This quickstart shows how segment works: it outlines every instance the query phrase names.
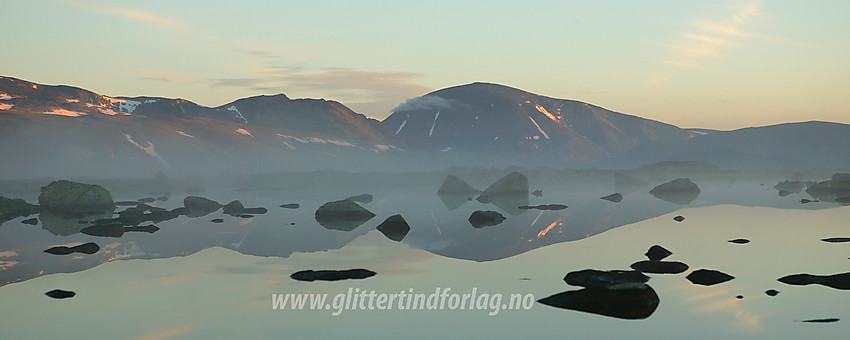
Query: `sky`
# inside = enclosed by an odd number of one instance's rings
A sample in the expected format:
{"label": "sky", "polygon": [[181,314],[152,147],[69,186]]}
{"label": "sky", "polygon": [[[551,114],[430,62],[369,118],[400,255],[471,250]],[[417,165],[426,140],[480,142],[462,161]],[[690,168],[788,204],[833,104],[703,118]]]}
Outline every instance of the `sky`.
{"label": "sky", "polygon": [[850,19],[850,2],[842,0],[788,1],[456,1],[234,1],[0,0],[0,74],[43,84],[72,85],[110,96],[156,96],[188,99],[204,106],[218,106],[246,96],[283,93],[292,98],[322,98],[339,101],[357,112],[381,120],[404,100],[444,88],[478,81],[498,83],[554,98],[579,100],[620,112],[662,121],[686,128],[730,129],[811,120],[850,123]]}

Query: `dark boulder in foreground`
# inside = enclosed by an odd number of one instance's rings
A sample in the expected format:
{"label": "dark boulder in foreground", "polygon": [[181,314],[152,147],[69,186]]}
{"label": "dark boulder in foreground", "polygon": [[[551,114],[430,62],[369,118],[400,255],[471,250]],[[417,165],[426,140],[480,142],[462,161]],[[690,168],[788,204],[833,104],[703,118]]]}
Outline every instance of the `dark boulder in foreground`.
{"label": "dark boulder in foreground", "polygon": [[694,284],[698,285],[702,285],[709,286],[718,284],[734,279],[734,277],[716,270],[700,269],[689,274],[686,278]]}
{"label": "dark boulder in foreground", "polygon": [[688,178],[679,178],[672,181],[658,185],[650,191],[650,194],[659,199],[670,202],[683,205],[691,203],[700,195],[700,188]]}
{"label": "dark boulder in foreground", "polygon": [[803,320],[800,322],[811,323],[832,323],[840,321],[840,319],[838,318],[825,318],[823,319],[813,319]]}
{"label": "dark boulder in foreground", "polygon": [[568,206],[560,204],[543,204],[545,205],[525,206],[519,206],[518,209],[526,210],[530,209],[543,210],[562,210],[568,208]]}
{"label": "dark boulder in foreground", "polygon": [[375,216],[375,214],[369,211],[352,201],[348,200],[341,200],[326,203],[319,207],[315,213],[315,218],[318,223],[324,227],[330,229],[346,231],[350,231],[361,225]]}
{"label": "dark boulder in foreground", "polygon": [[77,252],[90,255],[98,252],[101,248],[95,243],[90,242],[71,247],[61,246],[54,247],[44,250],[45,253],[56,255],[66,255]]}
{"label": "dark boulder in foreground", "polygon": [[622,201],[623,197],[623,195],[619,193],[615,193],[599,198],[601,199],[616,203],[618,203]]}
{"label": "dark boulder in foreground", "polygon": [[657,308],[660,300],[657,294],[649,285],[639,284],[634,287],[621,289],[586,288],[579,290],[562,292],[539,300],[538,302],[549,306],[617,318],[634,320],[647,318],[652,315]]}
{"label": "dark boulder in foreground", "polygon": [[291,278],[300,281],[306,281],[310,282],[318,280],[321,281],[334,281],[350,279],[364,279],[376,275],[376,273],[372,271],[364,269],[350,269],[348,270],[318,270],[320,271],[309,270],[301,271],[291,274]]}
{"label": "dark boulder in foreground", "polygon": [[846,237],[836,237],[832,238],[828,238],[822,239],[820,240],[826,242],[831,243],[843,243],[850,242],[850,238]]}
{"label": "dark boulder in foreground", "polygon": [[777,280],[781,282],[790,285],[801,285],[818,284],[832,288],[842,290],[850,290],[850,272],[846,273],[843,273],[825,276],[806,274],[802,274],[788,275]]}
{"label": "dark boulder in foreground", "polygon": [[649,249],[645,254],[649,259],[651,261],[659,261],[673,254],[672,252],[663,247],[659,245],[652,245]]}
{"label": "dark boulder in foreground", "polygon": [[91,211],[98,211],[111,210],[115,208],[115,203],[110,193],[104,188],[98,185],[75,182],[64,180],[55,181],[42,188],[38,200],[39,204],[45,209],[52,210]]}
{"label": "dark boulder in foreground", "polygon": [[681,222],[685,220],[685,217],[684,217],[680,215],[676,216],[672,219],[678,222]]}
{"label": "dark boulder in foreground", "polygon": [[499,224],[506,219],[503,215],[497,212],[493,211],[487,211],[477,210],[472,213],[468,220],[474,228],[479,228],[498,225]]}
{"label": "dark boulder in foreground", "polygon": [[76,293],[72,291],[68,291],[56,289],[45,293],[48,296],[55,299],[62,299],[74,297]]}
{"label": "dark boulder in foreground", "polygon": [[291,209],[296,209],[300,208],[300,204],[296,203],[289,203],[287,204],[283,204],[279,206],[280,208]]}
{"label": "dark boulder in foreground", "polygon": [[205,216],[222,208],[221,204],[217,202],[203,197],[197,196],[186,196],[183,201],[185,209],[186,207],[185,216],[195,218]]}
{"label": "dark boulder in foreground", "polygon": [[632,264],[630,267],[635,270],[643,273],[660,274],[678,274],[687,270],[689,266],[681,262],[661,261],[640,261]]}
{"label": "dark boulder in foreground", "polygon": [[746,244],[750,242],[750,240],[741,238],[737,239],[735,239],[727,241],[730,243],[739,244]]}
{"label": "dark boulder in foreground", "polygon": [[381,232],[385,236],[391,240],[396,241],[400,241],[404,239],[404,238],[410,230],[410,226],[408,224],[401,215],[397,214],[389,217],[383,222],[377,226],[377,230]]}
{"label": "dark boulder in foreground", "polygon": [[371,203],[373,200],[373,196],[370,194],[360,194],[362,195],[357,195],[346,198],[346,200],[348,200],[360,203]]}
{"label": "dark boulder in foreground", "polygon": [[575,286],[579,286],[587,288],[601,288],[628,287],[634,284],[642,284],[648,281],[649,277],[637,271],[627,271],[619,270],[603,271],[591,269],[571,272],[566,275],[563,280],[568,284]]}
{"label": "dark boulder in foreground", "polygon": [[235,200],[223,206],[222,209],[223,213],[229,215],[236,217],[247,214],[263,214],[267,213],[267,209],[262,207],[256,208],[245,208],[240,200]]}

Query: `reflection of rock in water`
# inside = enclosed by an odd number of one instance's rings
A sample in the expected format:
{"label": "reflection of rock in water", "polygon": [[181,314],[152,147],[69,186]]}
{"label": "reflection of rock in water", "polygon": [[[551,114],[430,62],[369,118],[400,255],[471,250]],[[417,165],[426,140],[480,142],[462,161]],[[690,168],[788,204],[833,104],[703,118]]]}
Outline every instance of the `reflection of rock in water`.
{"label": "reflection of rock in water", "polygon": [[694,284],[698,285],[702,285],[709,286],[714,285],[728,281],[734,279],[734,277],[716,270],[712,270],[700,269],[689,274],[686,278]]}
{"label": "reflection of rock in water", "polygon": [[410,230],[409,226],[402,216],[397,214],[389,217],[383,222],[377,226],[377,230],[381,232],[384,236],[394,241],[400,241],[404,239],[404,238]]}
{"label": "reflection of rock in water", "polygon": [[781,197],[785,197],[793,193],[791,191],[783,190],[779,190],[778,195]]}
{"label": "reflection of rock in water", "polygon": [[18,217],[24,217],[32,214],[37,213],[41,210],[40,207],[28,203],[22,199],[13,199],[0,196],[0,224]]}
{"label": "reflection of rock in water", "polygon": [[629,266],[633,269],[643,273],[660,274],[678,274],[687,270],[689,266],[681,262],[669,261],[639,261]]}
{"label": "reflection of rock in water", "polygon": [[360,203],[365,203],[367,204],[372,202],[374,197],[370,194],[359,194],[361,195],[357,195],[346,198],[346,200],[348,200]]}
{"label": "reflection of rock in water", "polygon": [[[773,188],[779,191],[781,196],[786,196],[792,193],[800,193],[803,188],[803,183],[800,181],[792,181],[786,180],[776,184]],[[787,192],[787,194],[783,195],[780,192]]]}
{"label": "reflection of rock in water", "polygon": [[222,207],[223,213],[229,215],[236,217],[247,214],[263,214],[267,213],[267,209],[262,207],[254,208],[245,208],[240,200],[235,200],[227,204]]}
{"label": "reflection of rock in water", "polygon": [[62,299],[74,297],[76,293],[72,291],[68,291],[57,289],[44,293],[48,296],[55,299]]}
{"label": "reflection of rock in water", "polygon": [[648,257],[650,261],[660,261],[669,256],[673,254],[672,252],[663,247],[659,245],[652,245],[649,249],[644,255]]}
{"label": "reflection of rock in water", "polygon": [[566,209],[569,207],[568,206],[560,204],[543,204],[545,205],[525,206],[519,206],[518,209],[525,210],[533,209],[540,210],[561,210]]}
{"label": "reflection of rock in water", "polygon": [[623,195],[619,193],[615,193],[599,198],[601,199],[617,203],[621,202],[623,198]]}
{"label": "reflection of rock in water", "polygon": [[79,233],[84,228],[88,226],[87,224],[81,224],[80,221],[91,221],[111,219],[113,215],[113,211],[106,211],[98,213],[75,213],[67,211],[51,211],[47,210],[39,214],[39,219],[41,220],[42,228],[49,231],[54,235],[65,236],[71,235]]}
{"label": "reflection of rock in water", "polygon": [[350,279],[364,279],[376,275],[376,273],[372,271],[364,269],[350,269],[348,270],[321,270],[317,271],[309,270],[301,271],[291,274],[291,278],[300,281],[306,281],[311,282],[316,280],[325,281],[334,281]]}
{"label": "reflection of rock in water", "polygon": [[471,225],[475,228],[481,228],[490,226],[494,226],[499,224],[506,219],[504,216],[497,212],[493,211],[487,211],[477,210],[472,213],[468,219]]}
{"label": "reflection of rock in water", "polygon": [[624,319],[646,319],[657,309],[660,300],[657,294],[650,286],[640,283],[633,287],[622,289],[588,288],[572,291],[567,291],[538,300],[540,303],[554,307],[584,312]]}
{"label": "reflection of rock in water", "polygon": [[850,272],[846,273],[843,273],[825,276],[806,274],[802,274],[788,275],[777,280],[781,282],[790,285],[803,285],[818,284],[832,288],[842,290],[850,290]]}
{"label": "reflection of rock in water", "polygon": [[90,242],[71,247],[61,246],[54,247],[44,250],[45,253],[56,255],[66,255],[71,254],[76,252],[90,255],[99,252],[100,248],[97,244]]}
{"label": "reflection of rock in water", "polygon": [[317,222],[325,228],[346,231],[350,231],[361,225],[375,216],[375,214],[369,211],[352,201],[348,200],[340,200],[326,203],[319,207],[315,213],[315,218]]}
{"label": "reflection of rock in water", "polygon": [[209,214],[222,208],[221,204],[212,200],[203,197],[197,196],[188,196],[184,198],[183,204],[186,210],[185,215],[192,218],[201,217]]}
{"label": "reflection of rock in water", "polygon": [[637,271],[612,270],[608,271],[603,271],[591,269],[569,272],[563,279],[567,284],[589,288],[608,288],[629,286],[633,284],[642,284],[648,281],[649,277]]}
{"label": "reflection of rock in water", "polygon": [[672,181],[658,185],[650,191],[650,194],[659,199],[678,204],[688,204],[694,201],[700,194],[700,190],[697,185],[687,178],[679,178]]}
{"label": "reflection of rock in water", "polygon": [[537,189],[532,192],[532,196],[533,195],[536,197],[541,198],[543,194],[543,193],[542,189]]}
{"label": "reflection of rock in water", "polygon": [[515,216],[522,214],[525,211],[516,207],[528,206],[528,178],[524,175],[517,172],[512,172],[494,183],[480,194],[476,200],[482,203],[489,203],[498,207],[508,213]]}
{"label": "reflection of rock in water", "polygon": [[479,194],[481,191],[472,187],[472,186],[455,176],[448,175],[436,193],[448,210],[455,210]]}
{"label": "reflection of rock in water", "polygon": [[817,200],[824,201],[836,202],[844,205],[850,204],[850,174],[844,173],[836,173],[829,180],[810,185],[805,192]]}

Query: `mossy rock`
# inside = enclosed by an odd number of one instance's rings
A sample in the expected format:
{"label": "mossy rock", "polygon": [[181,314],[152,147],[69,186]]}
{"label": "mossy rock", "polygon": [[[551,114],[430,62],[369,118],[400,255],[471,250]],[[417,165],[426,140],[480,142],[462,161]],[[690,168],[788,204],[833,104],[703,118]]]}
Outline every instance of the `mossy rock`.
{"label": "mossy rock", "polygon": [[64,180],[61,180],[53,182],[42,188],[38,200],[39,204],[45,209],[50,210],[94,211],[102,211],[114,209],[115,204],[111,195],[106,189],[101,186],[93,184],[87,184]]}

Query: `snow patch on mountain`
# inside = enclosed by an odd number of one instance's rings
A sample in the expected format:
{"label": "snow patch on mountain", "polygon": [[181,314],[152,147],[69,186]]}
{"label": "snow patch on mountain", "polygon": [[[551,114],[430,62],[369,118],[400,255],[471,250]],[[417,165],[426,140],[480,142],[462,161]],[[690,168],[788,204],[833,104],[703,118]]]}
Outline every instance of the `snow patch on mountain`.
{"label": "snow patch on mountain", "polygon": [[238,118],[242,120],[244,124],[248,124],[248,122],[247,120],[241,113],[235,105],[231,105],[231,106],[227,108],[227,110],[235,112]]}
{"label": "snow patch on mountain", "polygon": [[542,129],[534,119],[530,116],[528,116],[528,117],[535,126],[540,133],[547,139],[550,139],[548,135]]}
{"label": "snow patch on mountain", "polygon": [[175,132],[180,135],[190,138],[192,138],[194,139],[195,137],[182,131],[178,130],[175,131]]}
{"label": "snow patch on mountain", "polygon": [[429,133],[429,137],[431,137],[433,133],[437,119],[438,119],[440,112],[440,110],[438,109],[435,115],[434,120],[430,129]]}
{"label": "snow patch on mountain", "polygon": [[65,100],[66,103],[78,103],[79,101],[79,99],[67,98]]}
{"label": "snow patch on mountain", "polygon": [[2,92],[0,92],[0,100],[11,100],[16,98],[6,93]]}
{"label": "snow patch on mountain", "polygon": [[[397,131],[396,130],[396,134],[399,134],[406,124],[407,123],[407,119],[405,119],[399,127]],[[409,114],[408,117],[409,119]]]}
{"label": "snow patch on mountain", "polygon": [[249,136],[253,138],[253,135],[247,130],[243,128],[240,128],[234,131],[236,132],[243,135]]}
{"label": "snow patch on mountain", "polygon": [[45,112],[43,112],[44,114],[53,115],[58,115],[72,117],[77,117],[86,115],[86,113],[74,111],[69,110],[61,108],[54,108],[53,110]]}
{"label": "snow patch on mountain", "polygon": [[12,104],[0,103],[0,110],[7,110],[11,109],[14,105],[15,104]]}
{"label": "snow patch on mountain", "polygon": [[151,156],[155,158],[162,164],[166,167],[171,167],[161,156],[156,153],[154,144],[148,141],[146,147],[142,147],[141,145],[137,143],[131,135],[122,132],[125,136],[128,141],[129,142],[144,151]]}
{"label": "snow patch on mountain", "polygon": [[542,113],[548,117],[552,120],[556,122],[558,122],[558,121],[557,117],[549,112],[542,106],[538,104],[537,103],[536,108],[537,110]]}

